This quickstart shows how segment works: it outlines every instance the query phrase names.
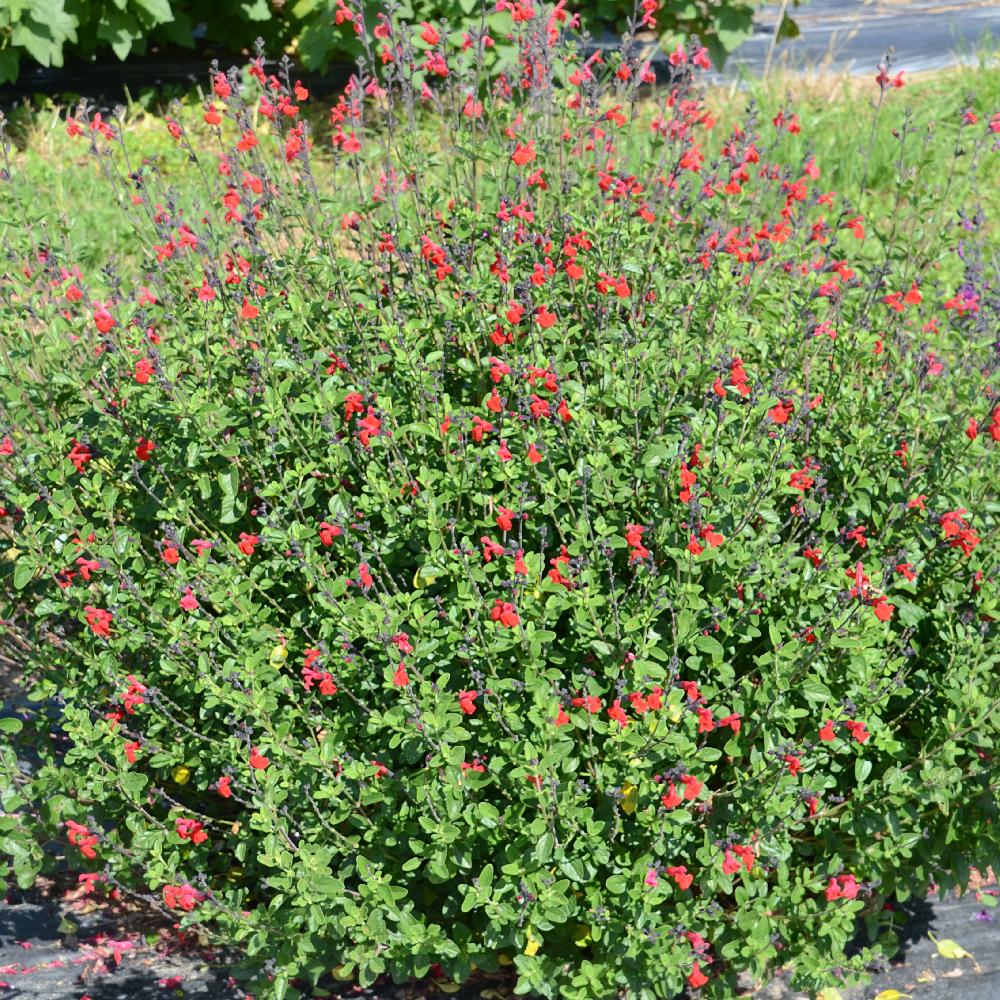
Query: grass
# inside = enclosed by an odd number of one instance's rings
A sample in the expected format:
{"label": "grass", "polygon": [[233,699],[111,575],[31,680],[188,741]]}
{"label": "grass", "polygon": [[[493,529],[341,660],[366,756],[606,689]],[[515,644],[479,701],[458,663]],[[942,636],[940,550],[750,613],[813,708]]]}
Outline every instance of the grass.
{"label": "grass", "polygon": [[[963,67],[914,76],[902,90],[891,90],[876,117],[878,90],[873,78],[823,72],[814,76],[773,72],[767,81],[744,81],[743,88],[712,88],[706,100],[718,120],[718,138],[742,117],[749,100],[757,104],[761,121],[768,123],[780,108],[791,106],[803,129],[793,141],[803,159],[814,155],[829,189],[845,193],[873,218],[895,211],[909,184],[940,191],[936,203],[949,214],[964,203],[951,186],[954,161],[920,156],[916,147],[941,123],[957,121],[964,108],[972,108],[982,121],[1000,109],[1000,62],[983,60],[978,67]],[[54,236],[72,246],[80,267],[101,267],[112,253],[122,262],[131,260],[136,248],[126,214],[110,200],[112,187],[101,174],[113,166],[92,156],[84,139],[71,139],[65,132],[66,107],[48,99],[41,103],[19,108],[8,123],[10,168],[21,192],[31,195],[30,215],[44,219]],[[182,205],[198,205],[201,179],[164,127],[164,108],[145,95],[142,101],[131,102],[124,112],[128,150],[133,163],[144,161],[156,165],[165,201],[171,188]],[[209,170],[214,170],[213,142],[201,120],[201,89],[186,94],[171,111],[189,127]],[[314,101],[316,138],[313,168],[320,181],[330,173],[322,105]],[[991,157],[981,166],[979,199],[986,202],[1000,198],[1000,157]],[[0,202],[0,221],[11,221],[10,206]],[[900,135],[904,136],[906,168],[900,173]],[[940,225],[941,219],[925,218],[928,229]]]}

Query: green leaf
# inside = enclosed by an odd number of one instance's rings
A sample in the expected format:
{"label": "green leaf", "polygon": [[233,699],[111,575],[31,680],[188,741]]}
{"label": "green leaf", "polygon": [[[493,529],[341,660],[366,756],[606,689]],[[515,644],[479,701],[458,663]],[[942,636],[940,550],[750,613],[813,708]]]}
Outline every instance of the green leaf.
{"label": "green leaf", "polygon": [[125,60],[132,48],[134,41],[142,36],[142,31],[135,17],[127,13],[120,13],[106,10],[103,18],[97,29],[97,36],[108,43],[114,53],[120,60]]}
{"label": "green leaf", "polygon": [[16,562],[14,571],[13,580],[15,588],[19,590],[24,589],[32,579],[34,575],[34,568],[28,560],[22,556]]}
{"label": "green leaf", "polygon": [[153,20],[153,22],[158,24],[167,23],[173,20],[173,15],[169,0],[132,0],[133,3],[147,13]]}
{"label": "green leaf", "polygon": [[244,0],[240,6],[244,17],[249,20],[258,22],[271,20],[272,12],[267,0]]}
{"label": "green leaf", "polygon": [[702,651],[710,654],[714,657],[722,657],[724,654],[724,648],[718,641],[710,636],[699,635],[694,638],[694,646]]}

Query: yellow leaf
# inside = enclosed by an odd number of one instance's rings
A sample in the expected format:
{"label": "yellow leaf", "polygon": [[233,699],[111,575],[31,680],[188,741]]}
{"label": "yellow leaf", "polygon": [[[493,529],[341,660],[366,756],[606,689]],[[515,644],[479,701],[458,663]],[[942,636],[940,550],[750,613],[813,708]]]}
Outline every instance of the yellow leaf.
{"label": "yellow leaf", "polygon": [[679,722],[683,714],[683,708],[678,704],[670,704],[668,706],[667,713],[670,721],[675,723]]}
{"label": "yellow leaf", "polygon": [[174,767],[171,773],[172,778],[174,782],[180,785],[184,785],[190,780],[191,774],[191,769],[182,764]]}
{"label": "yellow leaf", "polygon": [[591,934],[591,930],[589,926],[583,923],[574,925],[573,932],[573,942],[579,947],[585,947],[592,939]]}
{"label": "yellow leaf", "polygon": [[534,938],[529,929],[527,937],[527,942],[524,949],[524,954],[531,956],[535,955],[538,951],[540,947],[540,941]]}
{"label": "yellow leaf", "polygon": [[417,589],[422,589],[429,586],[441,575],[440,571],[433,567],[427,566],[416,569],[413,579],[413,586]]}
{"label": "yellow leaf", "polygon": [[498,955],[498,963],[502,966],[509,966],[513,964],[512,958],[503,952]]}
{"label": "yellow leaf", "polygon": [[460,990],[460,985],[452,981],[437,979],[439,980],[434,980],[435,986],[441,991],[449,994],[456,993]]}
{"label": "yellow leaf", "polygon": [[929,938],[936,944],[938,953],[945,958],[950,959],[973,958],[972,954],[967,951],[957,942],[951,939],[943,939],[939,941],[934,935],[929,933]]}
{"label": "yellow leaf", "polygon": [[911,997],[911,994],[905,994],[893,988],[890,988],[883,990],[875,996],[874,1000],[903,1000],[903,998]]}
{"label": "yellow leaf", "polygon": [[342,981],[347,981],[352,979],[353,977],[352,973],[345,971],[345,966],[340,965],[331,970],[331,973],[335,979]]}
{"label": "yellow leaf", "polygon": [[277,668],[284,664],[288,658],[288,652],[285,644],[281,643],[273,648],[269,655],[269,662],[271,666]]}
{"label": "yellow leaf", "polygon": [[622,786],[622,792],[624,797],[621,804],[622,811],[628,814],[634,813],[636,809],[638,794],[638,787],[630,782],[625,782]]}
{"label": "yellow leaf", "polygon": [[828,987],[821,990],[817,993],[816,1000],[843,1000],[842,994],[835,987]]}

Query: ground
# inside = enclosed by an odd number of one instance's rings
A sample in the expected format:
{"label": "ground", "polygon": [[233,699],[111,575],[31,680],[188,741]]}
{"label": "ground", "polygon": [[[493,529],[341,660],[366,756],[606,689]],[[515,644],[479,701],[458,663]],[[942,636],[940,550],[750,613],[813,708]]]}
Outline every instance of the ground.
{"label": "ground", "polygon": [[[0,906],[0,999],[33,998],[40,1000],[162,1000],[172,997],[236,1000],[243,995],[223,960],[195,942],[180,946],[170,926],[150,926],[147,915],[131,907],[95,902],[95,897],[81,893],[70,875],[58,882],[48,880],[29,892],[14,892]],[[1000,997],[1000,912],[984,907],[982,897],[1000,893],[993,879],[962,898],[930,899],[909,905],[903,935],[905,951],[867,987],[841,990],[843,1000],[868,1000],[883,990],[894,989],[917,1000],[991,1000]],[[416,1000],[445,992],[432,983],[397,986],[386,980],[367,990],[345,983],[311,996],[363,1000]],[[456,1000],[508,1000],[510,988],[495,976],[465,985]],[[781,979],[753,993],[754,1000],[801,1000]],[[939,939],[957,941],[975,958],[947,959],[939,955],[927,932]]]}

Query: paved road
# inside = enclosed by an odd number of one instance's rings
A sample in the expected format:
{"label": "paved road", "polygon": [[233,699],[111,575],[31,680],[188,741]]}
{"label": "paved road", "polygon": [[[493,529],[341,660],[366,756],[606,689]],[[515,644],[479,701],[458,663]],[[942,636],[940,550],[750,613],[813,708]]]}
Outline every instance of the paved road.
{"label": "paved road", "polygon": [[[870,73],[888,46],[895,46],[897,68],[912,72],[949,66],[958,63],[988,36],[992,37],[995,52],[1000,46],[1000,4],[971,0],[808,0],[796,9],[789,0],[788,11],[801,29],[801,37],[777,43],[773,65],[810,72],[822,66],[864,74]],[[769,2],[758,15],[754,37],[737,50],[726,65],[724,76],[732,76],[744,70],[758,76],[764,67],[780,9],[779,2]]]}

